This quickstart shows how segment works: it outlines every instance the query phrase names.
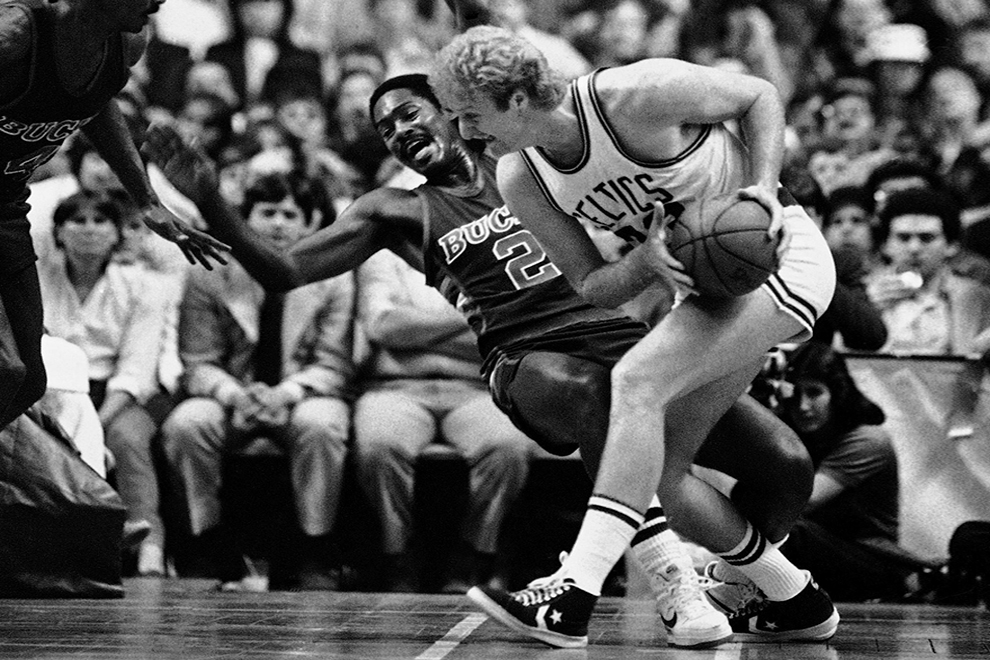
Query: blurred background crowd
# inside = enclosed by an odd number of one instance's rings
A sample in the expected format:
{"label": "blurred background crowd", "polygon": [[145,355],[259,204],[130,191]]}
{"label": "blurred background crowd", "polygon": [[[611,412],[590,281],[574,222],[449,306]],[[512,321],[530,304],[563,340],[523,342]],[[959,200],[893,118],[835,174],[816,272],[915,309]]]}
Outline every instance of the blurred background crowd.
{"label": "blurred background crowd", "polygon": [[[115,482],[133,521],[148,521],[152,532],[127,557],[132,575],[211,575],[227,589],[257,588],[253,568],[221,511],[222,462],[262,439],[288,459],[298,562],[283,586],[307,589],[343,589],[338,521],[344,470],[352,460],[381,535],[376,575],[350,579],[370,588],[418,589],[412,551],[416,457],[436,439],[458,447],[468,464],[468,504],[451,549],[450,573],[438,587],[455,593],[476,580],[497,579],[498,530],[523,489],[534,447],[490,404],[471,335],[464,321],[392,255],[380,255],[357,271],[274,300],[235,263],[210,271],[188,265],[179,251],[145,229],[111,171],[82,136],[78,137],[38,172],[32,186],[30,219],[40,263],[47,331],[85,353],[86,376],[75,379],[64,347],[50,348],[51,401],[82,393],[95,404],[99,419],[71,421],[85,457]],[[990,3],[976,0],[490,0],[497,22],[533,42],[568,77],[648,57],[673,57],[759,76],[775,82],[789,113],[783,182],[821,225],[836,258],[840,287],[814,338],[826,355],[803,353],[799,372],[777,365],[787,388],[775,387],[764,398],[807,440],[830,488],[808,507],[812,521],[793,543],[813,533],[820,548],[826,527],[843,543],[882,538],[896,547],[897,466],[880,410],[850,389],[840,353],[853,351],[969,357],[980,364],[990,345]],[[383,184],[410,187],[420,180],[391,159],[368,115],[368,96],[388,76],[429,70],[433,55],[454,33],[453,16],[440,0],[169,0],[154,17],[151,43],[118,99],[138,142],[150,122],[172,123],[217,162],[224,194],[252,227],[282,249],[329,223],[356,197]],[[198,211],[150,164],[153,185],[166,206],[199,227]],[[882,597],[901,593],[901,568],[875,577]],[[830,504],[853,509],[865,524],[850,532],[850,513],[827,512]],[[850,397],[859,412],[842,422]],[[848,598],[877,597],[854,589]]]}

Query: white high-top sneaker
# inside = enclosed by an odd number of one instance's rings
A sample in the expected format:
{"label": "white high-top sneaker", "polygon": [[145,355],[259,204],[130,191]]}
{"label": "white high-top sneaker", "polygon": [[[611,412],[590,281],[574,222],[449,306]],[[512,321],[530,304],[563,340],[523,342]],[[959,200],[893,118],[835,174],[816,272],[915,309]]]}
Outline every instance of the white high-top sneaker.
{"label": "white high-top sneaker", "polygon": [[668,563],[659,573],[650,575],[652,587],[657,599],[658,609],[667,633],[667,645],[681,647],[695,647],[714,646],[730,640],[733,632],[726,616],[714,608],[705,597],[698,577],[689,559]]}

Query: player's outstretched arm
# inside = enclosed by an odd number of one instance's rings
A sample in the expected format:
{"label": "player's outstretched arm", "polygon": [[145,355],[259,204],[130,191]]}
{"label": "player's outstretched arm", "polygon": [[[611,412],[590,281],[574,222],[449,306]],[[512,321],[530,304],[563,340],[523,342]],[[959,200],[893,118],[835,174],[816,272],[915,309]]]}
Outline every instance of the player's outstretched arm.
{"label": "player's outstretched arm", "polygon": [[149,130],[143,150],[163,171],[172,183],[196,204],[213,232],[232,245],[234,255],[255,279],[271,290],[286,290],[341,274],[355,268],[380,249],[389,249],[422,271],[421,237],[423,229],[422,207],[416,195],[408,191],[386,188],[376,189],[356,200],[341,213],[333,224],[299,241],[287,252],[279,252],[249,228],[220,194],[215,166],[202,151],[184,142],[174,129],[168,126],[156,125]]}
{"label": "player's outstretched arm", "polygon": [[238,212],[227,203],[220,192],[217,173],[213,162],[197,147],[187,144],[171,126],[156,124],[148,129],[141,152],[158,166],[173,185],[183,194],[196,204],[212,232],[231,245],[235,257],[266,289],[284,291],[306,283],[295,268],[293,263],[249,228]]}
{"label": "player's outstretched arm", "polygon": [[158,234],[177,245],[191,264],[199,263],[208,269],[212,269],[212,262],[227,263],[223,254],[229,250],[228,246],[206,233],[190,227],[162,205],[152,189],[138,150],[131,137],[115,100],[111,99],[105,107],[83,130],[94,146],[111,168],[139,206],[144,223]]}

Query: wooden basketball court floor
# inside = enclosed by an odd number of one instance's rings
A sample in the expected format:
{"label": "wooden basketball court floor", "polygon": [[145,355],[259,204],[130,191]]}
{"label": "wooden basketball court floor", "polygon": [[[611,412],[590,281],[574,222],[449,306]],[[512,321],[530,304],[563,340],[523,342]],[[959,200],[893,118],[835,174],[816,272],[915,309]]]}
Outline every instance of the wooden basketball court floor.
{"label": "wooden basketball court floor", "polygon": [[591,625],[589,647],[577,650],[553,649],[517,636],[475,610],[465,597],[433,595],[308,592],[302,593],[221,594],[212,592],[208,581],[184,579],[133,579],[125,581],[126,598],[118,600],[0,600],[0,658],[91,659],[150,658],[167,660],[301,658],[376,660],[652,660],[857,660],[863,658],[888,658],[901,660],[990,659],[990,615],[983,609],[918,605],[838,605],[843,619],[838,634],[828,643],[798,644],[728,644],[705,650],[668,649],[651,601],[629,598],[607,598],[600,600]]}

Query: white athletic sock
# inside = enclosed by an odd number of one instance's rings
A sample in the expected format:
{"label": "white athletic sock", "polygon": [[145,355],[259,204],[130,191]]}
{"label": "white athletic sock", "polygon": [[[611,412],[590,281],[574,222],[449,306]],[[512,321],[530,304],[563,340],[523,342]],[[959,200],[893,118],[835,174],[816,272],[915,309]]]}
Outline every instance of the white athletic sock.
{"label": "white athletic sock", "polygon": [[797,595],[807,585],[809,578],[808,574],[795,566],[772,544],[767,541],[764,536],[749,523],[746,532],[739,544],[730,550],[719,554],[729,565],[737,569],[750,578],[764,593],[769,600],[780,601],[787,600]]}
{"label": "white athletic sock", "polygon": [[572,579],[579,588],[595,595],[600,595],[602,586],[612,568],[622,556],[644,519],[643,514],[615,500],[599,495],[593,495],[589,500],[588,508],[572,550],[564,562],[563,571],[566,576]]}
{"label": "white athletic sock", "polygon": [[712,571],[711,577],[721,582],[737,583],[741,582],[752,583],[752,580],[744,573],[727,562],[720,556]]}
{"label": "white athletic sock", "polygon": [[644,522],[637,531],[631,543],[631,547],[635,556],[647,573],[651,575],[655,574],[671,563],[686,558],[690,564],[690,558],[686,549],[676,534],[668,527],[666,517],[658,499],[655,495],[646,513]]}

